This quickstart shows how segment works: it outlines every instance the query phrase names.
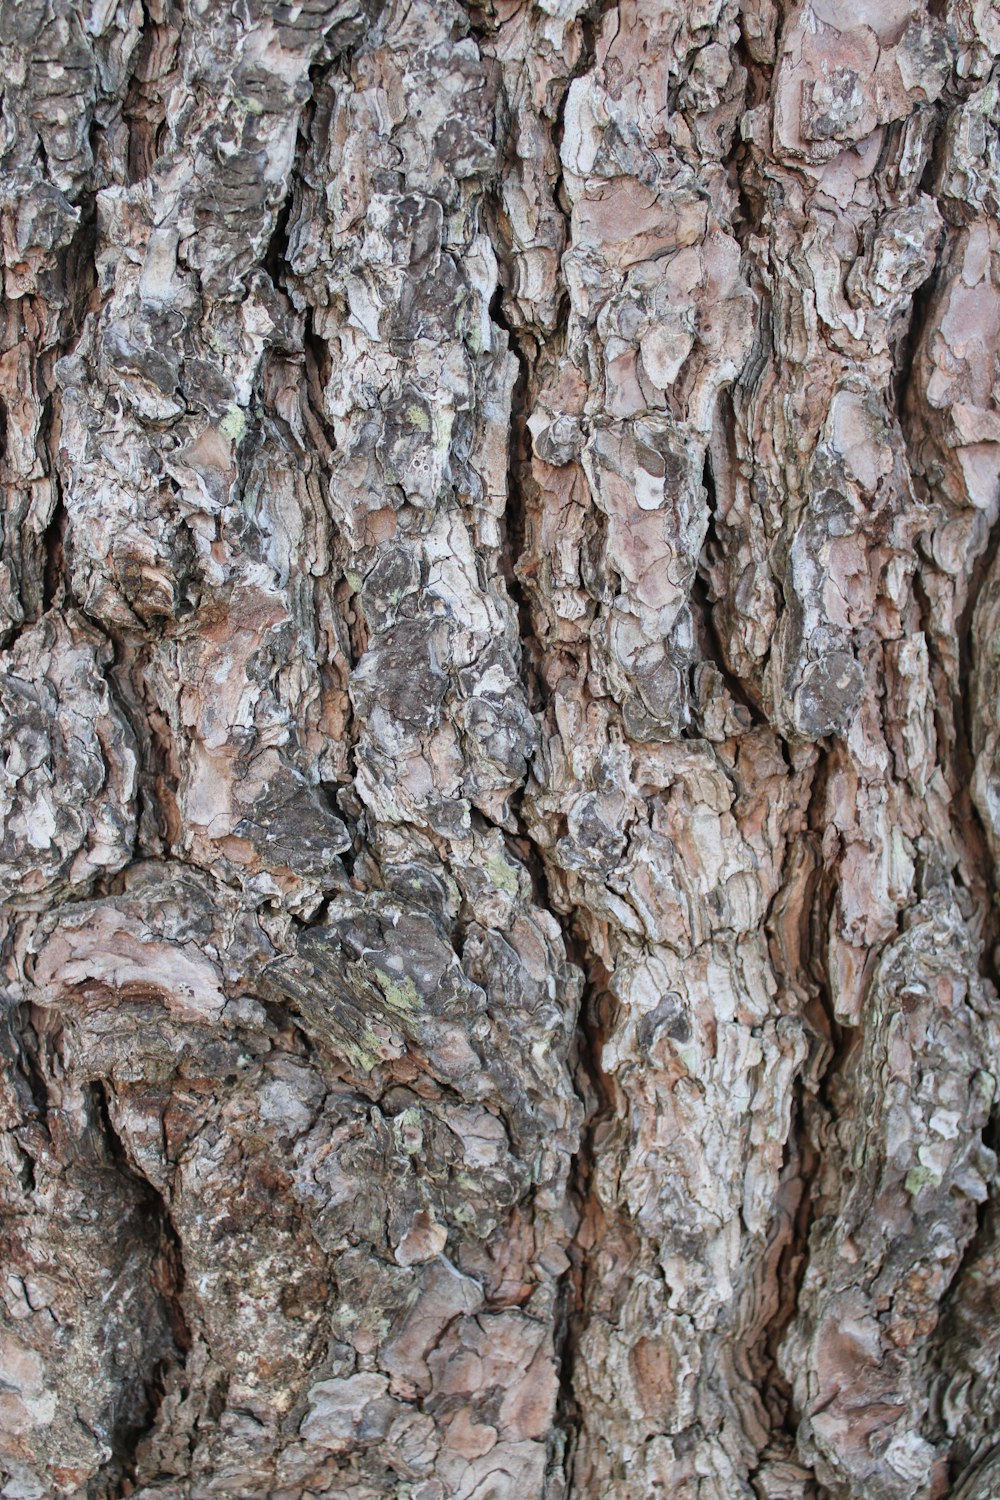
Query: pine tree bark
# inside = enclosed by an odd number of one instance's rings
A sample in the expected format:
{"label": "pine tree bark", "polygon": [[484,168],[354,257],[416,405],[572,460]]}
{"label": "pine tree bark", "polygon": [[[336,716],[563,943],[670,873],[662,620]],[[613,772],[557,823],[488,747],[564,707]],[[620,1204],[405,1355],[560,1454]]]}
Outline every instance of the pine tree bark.
{"label": "pine tree bark", "polygon": [[991,1500],[1000,1485],[1000,1224],[995,1126],[1000,1056],[994,896],[1000,848],[1000,12],[986,0],[601,0],[303,0],[18,0],[0,6],[0,242],[2,933],[5,991],[0,1173],[0,1496],[399,1500]]}

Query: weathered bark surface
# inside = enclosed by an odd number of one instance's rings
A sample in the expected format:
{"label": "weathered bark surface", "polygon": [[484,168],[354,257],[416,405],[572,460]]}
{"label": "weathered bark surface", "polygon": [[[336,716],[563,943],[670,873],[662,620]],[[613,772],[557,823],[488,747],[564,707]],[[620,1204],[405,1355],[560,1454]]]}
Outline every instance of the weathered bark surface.
{"label": "weathered bark surface", "polygon": [[2,545],[0,551],[4,1023],[1,1178],[0,1495],[458,1500],[822,1500],[992,1500],[1000,1485],[1000,1216],[992,1124],[1000,1065],[993,900],[1000,853],[1000,13],[985,0],[642,0],[464,4],[457,0],[13,0],[0,7]]}

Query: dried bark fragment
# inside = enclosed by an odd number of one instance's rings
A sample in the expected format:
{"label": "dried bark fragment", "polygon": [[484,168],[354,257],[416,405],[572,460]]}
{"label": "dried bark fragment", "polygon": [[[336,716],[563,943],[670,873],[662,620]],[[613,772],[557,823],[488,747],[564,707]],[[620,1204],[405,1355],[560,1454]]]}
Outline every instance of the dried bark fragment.
{"label": "dried bark fragment", "polygon": [[0,661],[0,711],[5,750],[4,830],[0,853],[0,890],[15,906],[42,909],[54,900],[86,890],[97,875],[114,874],[130,862],[136,834],[136,754],[134,737],[102,670],[108,666],[112,653],[107,641],[78,614],[48,615],[21,635]]}

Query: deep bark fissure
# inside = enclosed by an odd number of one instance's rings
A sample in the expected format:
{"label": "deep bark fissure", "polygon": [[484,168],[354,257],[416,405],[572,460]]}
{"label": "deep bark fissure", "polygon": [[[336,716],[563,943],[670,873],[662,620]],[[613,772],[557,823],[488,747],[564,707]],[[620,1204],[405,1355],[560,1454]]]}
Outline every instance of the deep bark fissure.
{"label": "deep bark fissure", "polygon": [[131,1493],[137,1478],[140,1446],[154,1431],[170,1374],[183,1371],[191,1340],[183,1303],[185,1279],[182,1246],[165,1199],[135,1168],[115,1128],[109,1110],[109,1086],[99,1080],[92,1088],[95,1118],[111,1168],[135,1193],[141,1230],[156,1257],[150,1269],[154,1288],[162,1306],[173,1341],[173,1351],[157,1360],[143,1380],[145,1410],[113,1429],[114,1453],[100,1476],[113,1487],[105,1491],[109,1500],[116,1500]]}
{"label": "deep bark fissure", "polygon": [[[594,1208],[593,1164],[595,1132],[613,1111],[613,1094],[600,1062],[601,1036],[598,1018],[604,984],[593,976],[598,961],[578,929],[579,914],[553,900],[543,852],[531,837],[518,807],[523,789],[515,797],[519,839],[528,854],[542,907],[558,920],[567,956],[584,978],[570,1065],[574,1088],[584,1108],[580,1140],[570,1166],[566,1189],[578,1223],[568,1248],[569,1264],[559,1281],[553,1343],[560,1376],[549,1457],[565,1478],[567,1500],[576,1494],[572,1467],[582,1419],[577,1392],[578,1335],[586,1299],[586,1253],[578,1241]],[[569,295],[561,274],[558,279],[559,310],[555,327],[541,340],[520,330],[504,311],[504,296],[513,294],[517,274],[499,226],[502,208],[488,197],[486,218],[501,271],[489,311],[493,322],[504,331],[519,368],[512,394],[508,444],[507,501],[503,521],[502,562],[505,586],[518,614],[523,682],[532,708],[542,716],[549,705],[544,680],[545,647],[536,634],[531,600],[519,570],[527,545],[527,504],[525,486],[530,483],[531,436],[526,424],[538,386],[538,371],[559,347],[566,325]],[[581,16],[583,43],[579,59],[565,82],[551,130],[551,140],[560,163],[566,103],[572,83],[593,68],[598,25],[616,0],[604,0]],[[563,200],[562,169],[551,186],[552,200],[563,214],[570,241],[570,213]]]}
{"label": "deep bark fissure", "polygon": [[[578,1228],[568,1248],[570,1263],[559,1282],[553,1340],[559,1371],[559,1384],[551,1454],[567,1478],[566,1500],[573,1496],[572,1464],[581,1419],[575,1390],[577,1346],[574,1330],[584,1307],[585,1256],[576,1239],[585,1222],[590,1204],[594,1132],[609,1110],[607,1082],[600,1068],[600,1043],[594,1028],[599,995],[590,976],[594,961],[585,942],[575,932],[575,913],[563,913],[551,897],[543,853],[529,835],[523,818],[515,805],[519,841],[530,857],[530,865],[543,908],[554,915],[559,923],[567,956],[585,978],[579,1002],[574,1048],[570,1063],[575,1090],[584,1108],[581,1139],[570,1166],[566,1190],[578,1218]],[[533,630],[531,604],[517,572],[525,547],[525,511],[522,485],[530,450],[530,435],[527,427],[533,363],[503,311],[500,284],[489,309],[493,321],[506,332],[520,369],[512,396],[508,470],[508,501],[504,518],[504,582],[518,613],[522,668],[529,703],[540,713],[546,706],[541,668],[545,653]],[[499,258],[502,247],[493,240]]]}

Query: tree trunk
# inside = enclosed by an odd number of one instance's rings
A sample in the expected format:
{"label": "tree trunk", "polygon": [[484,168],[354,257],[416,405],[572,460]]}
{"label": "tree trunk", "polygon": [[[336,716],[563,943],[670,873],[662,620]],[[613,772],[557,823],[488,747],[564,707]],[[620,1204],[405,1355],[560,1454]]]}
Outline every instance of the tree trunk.
{"label": "tree trunk", "polygon": [[1000,1492],[1000,1220],[992,1123],[1000,1064],[993,895],[1000,852],[1000,554],[1000,13],[984,0],[628,0],[586,8],[585,0],[302,0],[13,0],[0,7],[3,305],[0,375],[5,503],[0,559],[4,1021],[0,1494],[7,1500],[56,1496],[398,1500],[990,1500]]}

